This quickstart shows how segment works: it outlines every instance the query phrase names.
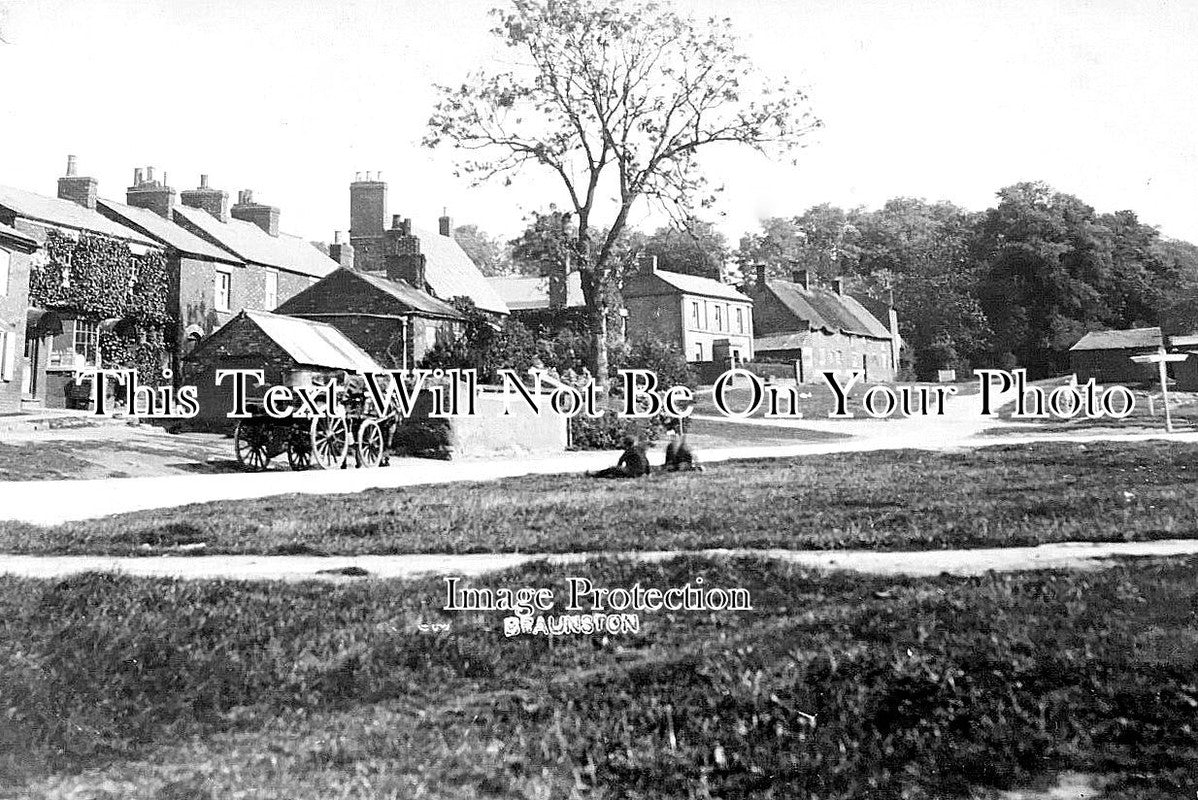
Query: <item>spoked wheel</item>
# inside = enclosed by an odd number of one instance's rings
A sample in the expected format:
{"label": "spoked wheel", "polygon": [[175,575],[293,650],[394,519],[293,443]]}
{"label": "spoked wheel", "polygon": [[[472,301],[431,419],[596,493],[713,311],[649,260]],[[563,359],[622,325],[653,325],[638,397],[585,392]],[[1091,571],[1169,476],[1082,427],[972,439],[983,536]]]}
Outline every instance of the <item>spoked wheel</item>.
{"label": "spoked wheel", "polygon": [[297,471],[307,470],[311,467],[313,459],[312,439],[308,433],[297,430],[291,436],[287,445],[287,454],[288,462],[292,470]]}
{"label": "spoked wheel", "polygon": [[324,469],[336,469],[343,466],[349,453],[350,431],[347,419],[340,417],[326,417],[322,416],[313,418],[310,431],[312,457],[316,464]]}
{"label": "spoked wheel", "polygon": [[234,436],[235,453],[238,460],[245,469],[252,471],[262,471],[266,469],[271,457],[269,450],[269,433],[264,425],[255,422],[242,420],[238,423],[235,429]]}
{"label": "spoked wheel", "polygon": [[375,420],[367,419],[362,422],[358,430],[357,439],[357,467],[376,467],[382,462],[384,451],[384,437],[380,426]]}

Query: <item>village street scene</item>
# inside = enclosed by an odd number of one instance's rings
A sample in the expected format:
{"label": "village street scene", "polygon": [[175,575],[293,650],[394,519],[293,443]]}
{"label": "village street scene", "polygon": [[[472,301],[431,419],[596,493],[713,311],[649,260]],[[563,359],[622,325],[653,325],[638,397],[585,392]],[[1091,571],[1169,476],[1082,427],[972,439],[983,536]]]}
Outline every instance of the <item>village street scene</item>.
{"label": "village street scene", "polygon": [[0,285],[0,797],[64,800],[275,798],[946,798],[1010,800],[1198,797],[1198,93],[1198,9],[1179,1],[1029,2],[682,0],[237,0],[0,3]]}

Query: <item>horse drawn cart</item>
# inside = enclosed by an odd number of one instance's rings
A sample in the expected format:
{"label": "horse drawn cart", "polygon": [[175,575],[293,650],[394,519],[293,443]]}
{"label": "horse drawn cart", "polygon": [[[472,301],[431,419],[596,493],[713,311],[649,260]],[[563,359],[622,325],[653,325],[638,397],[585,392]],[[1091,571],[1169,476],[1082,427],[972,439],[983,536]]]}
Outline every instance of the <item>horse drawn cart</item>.
{"label": "horse drawn cart", "polygon": [[[379,413],[364,393],[343,386],[339,393],[340,405],[345,414],[304,416],[297,413],[284,417],[267,414],[261,397],[248,401],[247,408],[252,415],[238,422],[234,432],[234,448],[237,461],[248,471],[264,471],[273,458],[285,453],[292,470],[306,470],[314,465],[324,469],[346,468],[352,453],[356,468],[386,465],[398,419],[397,412]],[[300,412],[299,403],[290,408],[294,412]]]}

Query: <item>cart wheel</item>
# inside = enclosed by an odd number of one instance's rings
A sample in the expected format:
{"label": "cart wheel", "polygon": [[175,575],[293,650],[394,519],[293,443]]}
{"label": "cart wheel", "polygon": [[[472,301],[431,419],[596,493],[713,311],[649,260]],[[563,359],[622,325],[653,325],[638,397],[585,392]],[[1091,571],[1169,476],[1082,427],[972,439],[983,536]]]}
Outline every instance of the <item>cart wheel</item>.
{"label": "cart wheel", "polygon": [[382,431],[378,423],[370,418],[362,422],[358,430],[356,451],[358,467],[375,467],[381,464],[384,454],[384,439]]}
{"label": "cart wheel", "polygon": [[310,430],[312,456],[318,466],[324,469],[335,469],[343,466],[348,455],[350,436],[348,422],[343,417],[326,417],[322,416],[313,418]]}
{"label": "cart wheel", "polygon": [[239,421],[235,429],[234,436],[234,444],[236,457],[243,467],[248,470],[258,472],[265,470],[271,458],[269,451],[269,433],[263,425],[249,421]]}
{"label": "cart wheel", "polygon": [[293,471],[302,471],[311,468],[313,454],[311,438],[306,432],[296,431],[291,436],[287,444],[287,456],[289,465]]}

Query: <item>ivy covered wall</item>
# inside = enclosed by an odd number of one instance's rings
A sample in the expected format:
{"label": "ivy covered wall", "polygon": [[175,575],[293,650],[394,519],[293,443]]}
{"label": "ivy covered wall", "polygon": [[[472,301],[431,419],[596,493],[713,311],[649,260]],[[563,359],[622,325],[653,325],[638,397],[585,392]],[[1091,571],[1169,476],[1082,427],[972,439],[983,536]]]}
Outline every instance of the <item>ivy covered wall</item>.
{"label": "ivy covered wall", "polygon": [[49,230],[43,245],[44,256],[35,262],[30,275],[30,306],[56,311],[64,316],[97,321],[118,320],[117,324],[100,334],[101,363],[106,367],[136,367],[143,383],[162,383],[160,368],[165,361],[174,321],[167,311],[169,286],[165,253],[154,249],[143,255],[134,254],[124,242],[98,234],[81,233],[76,240],[56,230]]}

